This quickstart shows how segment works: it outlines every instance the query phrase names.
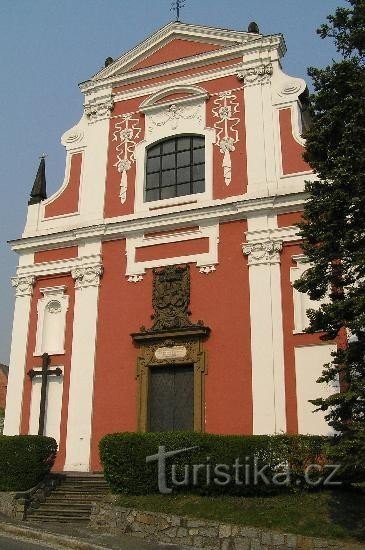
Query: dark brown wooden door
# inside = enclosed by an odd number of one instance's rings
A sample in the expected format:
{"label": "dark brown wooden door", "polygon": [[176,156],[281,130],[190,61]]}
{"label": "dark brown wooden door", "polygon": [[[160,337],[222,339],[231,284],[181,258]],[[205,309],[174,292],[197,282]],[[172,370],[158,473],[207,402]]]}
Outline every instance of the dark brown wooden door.
{"label": "dark brown wooden door", "polygon": [[168,366],[151,368],[150,377],[149,406],[149,431],[179,431],[183,430],[192,431],[194,424],[194,377],[193,366]]}

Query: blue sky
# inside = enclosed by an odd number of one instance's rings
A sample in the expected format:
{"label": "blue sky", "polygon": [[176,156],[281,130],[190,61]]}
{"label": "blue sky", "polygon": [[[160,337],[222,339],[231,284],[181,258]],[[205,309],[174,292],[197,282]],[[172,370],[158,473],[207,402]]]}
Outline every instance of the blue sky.
{"label": "blue sky", "polygon": [[[83,99],[77,85],[99,70],[107,56],[115,58],[134,46],[173,18],[168,0],[0,0],[0,131],[1,135],[0,162],[0,362],[8,363],[14,297],[9,280],[16,270],[17,258],[5,242],[21,235],[24,226],[28,196],[34,179],[41,152],[47,152],[46,166],[49,195],[59,187],[63,179],[65,154],[59,140],[63,132],[74,125],[81,116]],[[186,0],[186,6],[182,11],[181,21],[246,31],[249,22],[255,20],[263,34],[284,33],[288,50],[283,62],[285,73],[305,78],[308,65],[325,66],[336,54],[330,40],[322,41],[314,31],[337,6],[346,4],[345,0],[258,0],[254,1],[234,0]]]}

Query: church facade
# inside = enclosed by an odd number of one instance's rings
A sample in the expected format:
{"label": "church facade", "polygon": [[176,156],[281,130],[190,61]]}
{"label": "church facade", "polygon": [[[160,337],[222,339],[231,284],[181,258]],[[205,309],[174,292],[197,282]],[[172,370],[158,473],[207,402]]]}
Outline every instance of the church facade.
{"label": "church facade", "polygon": [[61,137],[66,150],[65,180],[59,190],[47,199],[43,159],[30,197],[25,232],[11,246],[19,255],[19,266],[12,282],[16,294],[5,425],[5,434],[38,433],[42,415],[42,433],[55,437],[59,443],[57,470],[99,471],[98,442],[103,435],[118,431],[195,430],[221,434],[330,433],[323,416],[307,401],[329,391],[315,382],[337,343],[323,343],[317,334],[305,334],[307,308],[317,306],[291,286],[308,268],[295,224],[300,220],[304,202],[304,182],[315,177],[302,157],[304,142],[301,136],[306,117],[306,83],[284,73],[280,63],[286,49],[283,36],[234,31],[172,22],[115,61],[107,59],[105,68],[80,86],[85,101],[82,119]]}

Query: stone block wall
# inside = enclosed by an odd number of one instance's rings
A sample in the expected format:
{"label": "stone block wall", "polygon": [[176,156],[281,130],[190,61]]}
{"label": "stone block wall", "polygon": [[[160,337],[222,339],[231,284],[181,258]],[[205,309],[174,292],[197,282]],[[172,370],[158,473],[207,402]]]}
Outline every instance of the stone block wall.
{"label": "stone block wall", "polygon": [[300,550],[331,549],[341,550],[364,547],[360,545],[348,545],[343,542],[311,538],[302,536],[228,524],[212,521],[200,520],[172,515],[159,513],[148,512],[121,507],[110,503],[99,502],[93,504],[91,516],[91,527],[96,530],[108,531],[116,534],[121,533],[143,538],[149,540],[163,543],[176,544],[185,549],[191,548],[209,550],[279,550],[296,549]]}

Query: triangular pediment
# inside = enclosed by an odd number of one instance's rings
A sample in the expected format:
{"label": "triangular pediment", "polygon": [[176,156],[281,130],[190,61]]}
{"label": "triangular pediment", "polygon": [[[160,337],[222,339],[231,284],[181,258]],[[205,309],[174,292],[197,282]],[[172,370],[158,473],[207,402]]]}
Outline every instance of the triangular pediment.
{"label": "triangular pediment", "polygon": [[176,38],[171,40],[165,45],[158,49],[153,53],[146,57],[131,68],[131,70],[136,70],[153,66],[158,65],[164,62],[169,62],[185,58],[220,49],[221,45],[188,40],[180,38]]}
{"label": "triangular pediment", "polygon": [[148,68],[184,59],[193,58],[231,47],[238,47],[245,43],[260,40],[263,36],[257,34],[188,24],[177,22],[172,22],[162,28],[131,50],[124,54],[94,76],[90,81],[93,82],[120,76],[130,72],[148,70]]}

